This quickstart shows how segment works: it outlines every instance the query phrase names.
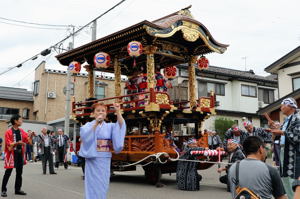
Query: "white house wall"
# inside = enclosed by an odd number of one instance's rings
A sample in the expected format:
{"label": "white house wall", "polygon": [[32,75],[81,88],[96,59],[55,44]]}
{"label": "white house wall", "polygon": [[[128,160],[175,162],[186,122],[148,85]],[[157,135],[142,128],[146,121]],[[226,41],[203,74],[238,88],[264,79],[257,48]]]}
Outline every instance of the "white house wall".
{"label": "white house wall", "polygon": [[[300,63],[299,65],[291,67],[285,68],[278,70],[278,78],[279,92],[279,96],[280,98],[285,96],[292,92],[293,92],[293,88],[292,79],[293,77],[288,74],[296,73],[300,71]],[[298,59],[300,59],[299,57]]]}

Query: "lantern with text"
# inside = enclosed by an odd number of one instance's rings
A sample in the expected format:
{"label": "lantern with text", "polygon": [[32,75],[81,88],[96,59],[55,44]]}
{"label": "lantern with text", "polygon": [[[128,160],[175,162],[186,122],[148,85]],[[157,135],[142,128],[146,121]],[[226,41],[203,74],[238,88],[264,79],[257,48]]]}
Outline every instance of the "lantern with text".
{"label": "lantern with text", "polygon": [[208,59],[204,56],[200,57],[197,61],[198,67],[200,70],[207,69],[208,69],[209,65],[209,63]]}
{"label": "lantern with text", "polygon": [[140,56],[142,54],[143,50],[143,48],[141,43],[137,41],[133,41],[129,43],[128,42],[127,50],[129,55],[134,58],[133,66],[135,67],[136,65],[136,57]]}
{"label": "lantern with text", "polygon": [[170,67],[166,67],[164,70],[164,74],[165,78],[170,79],[174,79],[176,76],[177,72],[177,68],[174,66],[168,66]]}
{"label": "lantern with text", "polygon": [[111,60],[109,54],[108,54],[104,52],[101,52],[97,53],[94,57],[94,63],[96,68],[108,68],[110,66],[110,62]]}
{"label": "lantern with text", "polygon": [[76,61],[74,61],[70,63],[69,66],[69,71],[72,73],[80,73],[81,69],[81,64],[78,62]]}

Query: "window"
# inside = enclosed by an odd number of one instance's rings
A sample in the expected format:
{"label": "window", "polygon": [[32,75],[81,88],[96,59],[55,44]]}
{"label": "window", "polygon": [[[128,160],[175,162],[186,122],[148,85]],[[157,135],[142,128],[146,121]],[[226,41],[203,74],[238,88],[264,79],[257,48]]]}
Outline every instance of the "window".
{"label": "window", "polygon": [[29,115],[30,109],[26,108],[24,108],[22,114],[22,118],[27,119],[29,119]]}
{"label": "window", "polygon": [[258,88],[258,99],[259,101],[263,101],[265,104],[269,104],[274,102],[275,101],[274,98],[274,90],[270,89],[266,89]]}
{"label": "window", "polygon": [[210,96],[210,92],[212,91],[217,95],[225,96],[225,84],[219,83],[203,82],[199,82],[198,87],[198,93],[199,97],[206,97]]}
{"label": "window", "polygon": [[33,95],[36,96],[39,94],[40,81],[38,80],[37,79],[34,83]]}
{"label": "window", "polygon": [[9,119],[12,115],[19,114],[19,109],[9,108],[4,107],[0,107],[0,118],[7,119]]}
{"label": "window", "polygon": [[293,83],[293,91],[294,91],[300,88],[300,77],[296,77],[298,78],[294,78],[292,79]]}
{"label": "window", "polygon": [[104,86],[100,86],[96,85],[95,90],[95,96],[98,100],[99,99],[105,98],[105,87]]}
{"label": "window", "polygon": [[242,85],[241,86],[241,95],[244,96],[253,97],[257,97],[257,91],[256,86]]}
{"label": "window", "polygon": [[173,88],[169,89],[168,90],[168,94],[169,94],[172,101],[176,102],[183,101],[187,101],[188,99],[188,90],[187,81],[183,81],[182,84],[177,85],[179,86],[173,86]]}

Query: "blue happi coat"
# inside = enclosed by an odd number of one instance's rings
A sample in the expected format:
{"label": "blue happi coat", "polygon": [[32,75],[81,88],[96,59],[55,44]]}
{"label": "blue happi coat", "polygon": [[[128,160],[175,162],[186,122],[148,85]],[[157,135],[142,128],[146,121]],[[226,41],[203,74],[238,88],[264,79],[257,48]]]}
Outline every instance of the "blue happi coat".
{"label": "blue happi coat", "polygon": [[87,123],[80,128],[81,144],[79,155],[86,159],[85,172],[85,199],[105,199],[108,191],[110,175],[110,165],[111,161],[112,153],[108,151],[97,151],[97,141],[102,140],[110,140],[112,143],[113,149],[116,154],[122,151],[124,145],[124,141],[126,130],[126,125],[124,120],[121,127],[118,122],[116,123],[108,123],[104,122],[100,125],[98,125],[95,130],[94,127],[96,120]]}

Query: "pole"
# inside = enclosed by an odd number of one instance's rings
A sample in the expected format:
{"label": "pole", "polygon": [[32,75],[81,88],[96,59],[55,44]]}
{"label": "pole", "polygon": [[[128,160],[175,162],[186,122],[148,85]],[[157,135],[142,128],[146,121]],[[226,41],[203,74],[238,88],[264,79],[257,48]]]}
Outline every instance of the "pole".
{"label": "pole", "polygon": [[[97,20],[94,20],[92,24],[93,24],[92,27],[92,41],[95,41],[96,40],[97,30]],[[93,81],[94,95],[93,97],[97,96],[96,95],[96,74],[95,70],[91,71],[93,72]]]}
{"label": "pole", "polygon": [[[64,132],[70,137],[69,127],[70,119],[70,107],[71,103],[70,94],[71,74],[68,66],[67,73],[67,77],[66,94],[66,98],[65,113]],[[73,25],[72,32],[72,45],[70,45],[70,50],[74,48],[74,38],[75,28]]]}

